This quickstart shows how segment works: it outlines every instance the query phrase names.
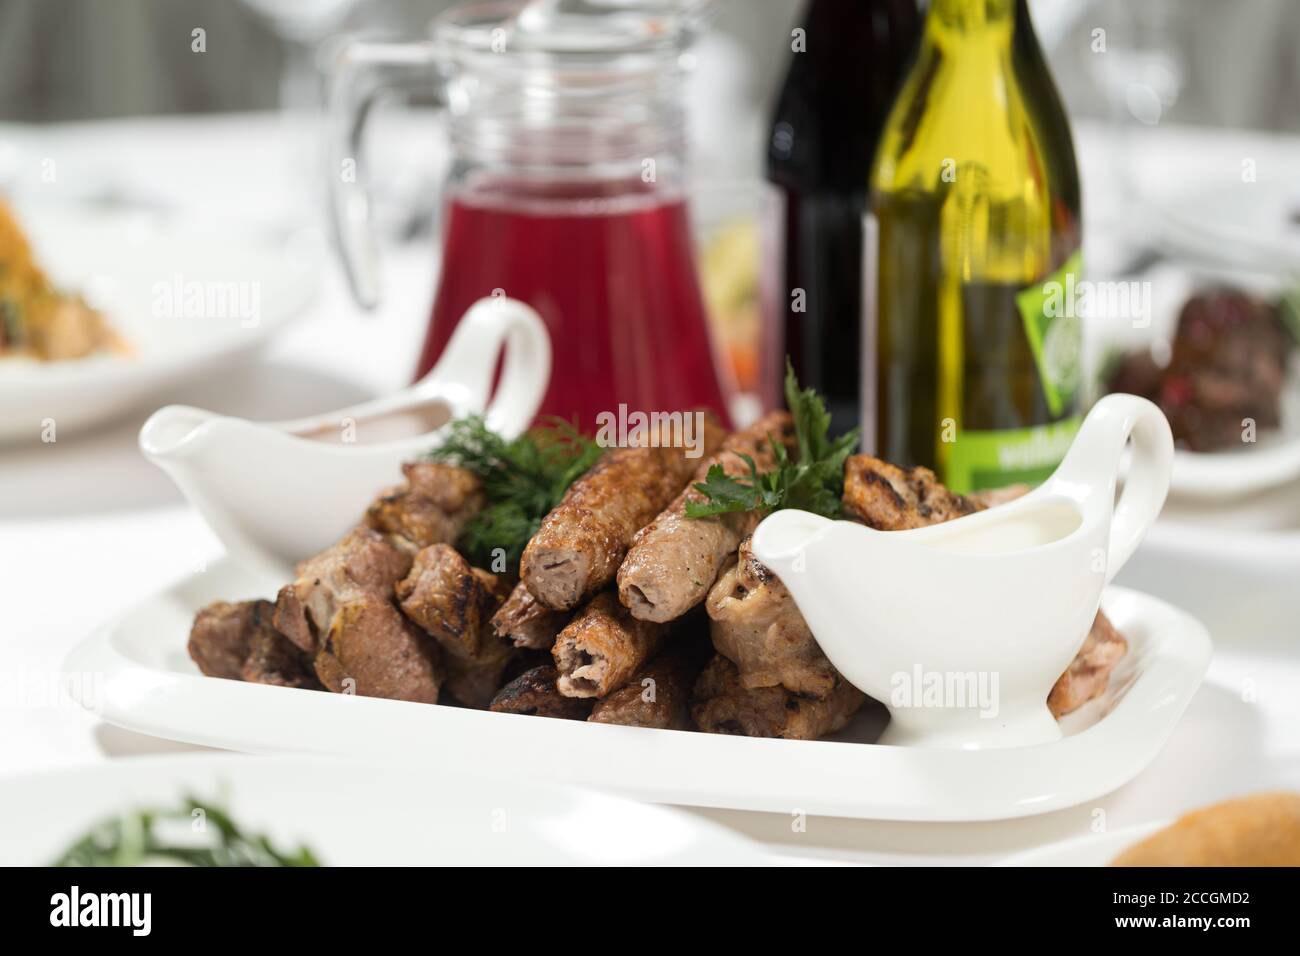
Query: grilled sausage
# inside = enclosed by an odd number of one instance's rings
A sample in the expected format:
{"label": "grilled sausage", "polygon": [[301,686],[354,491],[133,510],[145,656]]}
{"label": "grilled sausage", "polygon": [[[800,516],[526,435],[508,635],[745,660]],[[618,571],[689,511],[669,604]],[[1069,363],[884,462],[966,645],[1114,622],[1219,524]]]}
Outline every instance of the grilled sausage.
{"label": "grilled sausage", "polygon": [[792,418],[788,412],[772,412],[753,425],[728,437],[717,454],[700,465],[691,483],[654,521],[639,531],[617,574],[619,597],[635,618],[662,623],[678,618],[702,601],[742,539],[752,532],[761,518],[759,511],[732,513],[697,519],[685,517],[686,502],[706,500],[693,484],[704,480],[711,465],[720,464],[728,475],[743,476],[750,472],[741,454],[751,457],[760,473],[774,466],[773,440],[793,450],[796,440]]}
{"label": "grilled sausage", "polygon": [[670,625],[634,620],[612,592],[606,591],[593,598],[557,636],[552,654],[559,673],[558,686],[561,693],[574,697],[603,697],[623,686],[658,650]]}

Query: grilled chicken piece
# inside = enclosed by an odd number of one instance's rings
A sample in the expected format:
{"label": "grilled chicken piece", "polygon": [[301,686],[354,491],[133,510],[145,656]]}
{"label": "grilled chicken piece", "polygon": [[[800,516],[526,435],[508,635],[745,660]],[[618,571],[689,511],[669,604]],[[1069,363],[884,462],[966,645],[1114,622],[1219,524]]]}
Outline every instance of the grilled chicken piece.
{"label": "grilled chicken piece", "polygon": [[505,602],[491,619],[493,631],[500,637],[511,640],[516,647],[539,650],[549,650],[553,646],[555,638],[572,617],[569,613],[553,611],[538,603],[524,583],[519,582]]}
{"label": "grilled chicken piece", "polygon": [[468,521],[482,509],[486,500],[480,479],[471,472],[449,464],[427,461],[405,463],[402,468],[407,483],[386,490],[369,506],[364,520],[369,527],[386,535],[392,544],[412,554],[422,548],[439,543],[454,543]]}
{"label": "grilled chicken piece", "polygon": [[690,714],[691,689],[700,670],[702,655],[685,646],[676,646],[658,655],[625,685],[597,702],[588,720],[594,722],[653,728],[686,730],[694,729]]}
{"label": "grilled chicken piece", "polygon": [[502,688],[491,702],[489,709],[496,712],[532,715],[565,719],[585,720],[591,712],[593,701],[588,698],[575,698],[562,695],[557,688],[558,671],[551,665],[542,665],[527,671],[517,677]]}
{"label": "grilled chicken piece", "polygon": [[561,693],[571,697],[604,697],[621,687],[657,652],[670,626],[635,620],[621,604],[613,592],[605,591],[593,598],[557,636],[552,654],[559,673],[558,686]]}
{"label": "grilled chicken piece", "polygon": [[[693,474],[698,460],[686,457],[688,449],[671,446],[673,437],[668,427],[657,437],[661,447],[651,447],[650,435],[641,435],[641,445],[611,450],[569,488],[560,504],[546,516],[521,557],[521,577],[537,601],[553,611],[571,610],[613,580],[636,533],[673,500]],[[722,430],[712,416],[704,416],[703,455],[711,455],[722,441]]]}
{"label": "grilled chicken piece", "polygon": [[770,569],[754,558],[750,550],[750,539],[746,538],[739,550],[738,561],[721,575],[709,595],[706,606],[710,620],[712,641],[717,651],[736,665],[740,684],[747,689],[781,686],[793,693],[822,698],[830,693],[842,679],[819,647],[788,590]]}
{"label": "grilled chicken piece", "polygon": [[449,654],[464,660],[474,660],[484,657],[501,656],[496,652],[510,649],[508,643],[491,631],[489,621],[504,598],[505,583],[498,576],[472,566],[449,544],[436,544],[423,549],[416,554],[409,574],[395,585],[395,594],[403,612],[436,639]]}
{"label": "grilled chicken piece", "polygon": [[315,657],[315,670],[322,683],[331,691],[362,696],[431,703],[437,703],[442,676],[437,643],[415,625],[405,619],[387,598],[367,595],[342,605],[333,617],[322,647]]}
{"label": "grilled chicken piece", "polygon": [[271,630],[272,603],[262,600],[235,602],[218,601],[201,609],[194,619],[188,644],[188,654],[204,675],[238,680],[242,678],[243,667],[251,652],[255,637],[264,630]]}
{"label": "grilled chicken piece", "polygon": [[707,500],[693,485],[704,480],[711,466],[719,464],[728,475],[743,476],[750,472],[742,454],[751,457],[760,472],[772,469],[774,464],[773,441],[793,450],[797,443],[792,418],[787,411],[769,413],[753,425],[726,438],[718,454],[701,462],[688,486],[652,522],[638,532],[617,574],[619,597],[635,618],[663,623],[677,618],[704,600],[721,571],[743,538],[753,531],[762,516],[757,511],[728,514],[693,520],[685,516],[686,502]]}
{"label": "grilled chicken piece", "polygon": [[392,600],[395,583],[408,573],[412,558],[396,548],[375,530],[356,527],[331,547],[298,565],[295,580],[281,589],[277,598],[274,617],[274,626],[301,649],[313,654],[319,649],[321,637],[330,630],[335,614],[341,606],[353,600],[371,596]]}
{"label": "grilled chicken piece", "polygon": [[1113,626],[1104,613],[1098,611],[1084,644],[1074,659],[1052,688],[1047,702],[1050,712],[1058,718],[1071,712],[1104,692],[1108,684],[1111,671],[1127,652],[1127,641]]}
{"label": "grilled chicken piece", "polygon": [[778,686],[748,689],[743,686],[736,665],[720,654],[709,662],[695,684],[692,716],[699,730],[712,733],[808,740],[815,739],[843,728],[866,701],[867,697],[841,677],[827,696],[819,699],[798,695]]}
{"label": "grilled chicken piece", "polygon": [[934,473],[923,467],[902,469],[868,455],[861,454],[847,458],[842,502],[847,517],[882,531],[903,530],[927,526],[972,513],[978,509],[968,498],[952,492],[939,483]]}

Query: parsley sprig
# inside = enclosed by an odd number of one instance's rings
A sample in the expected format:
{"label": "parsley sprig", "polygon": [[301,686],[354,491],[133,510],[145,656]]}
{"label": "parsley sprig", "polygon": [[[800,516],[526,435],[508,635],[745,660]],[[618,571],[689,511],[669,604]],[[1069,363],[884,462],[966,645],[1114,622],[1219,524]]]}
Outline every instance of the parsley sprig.
{"label": "parsley sprig", "polygon": [[429,457],[467,469],[481,478],[488,504],[465,527],[456,546],[473,565],[491,567],[498,548],[503,551],[509,568],[516,568],[522,551],[548,512],[557,505],[569,486],[598,460],[603,450],[569,423],[555,417],[509,441],[488,428],[481,414],[452,421],[447,440]]}
{"label": "parsley sprig", "polygon": [[855,428],[833,440],[829,438],[830,417],[820,396],[812,389],[801,389],[788,359],[784,396],[794,420],[797,439],[797,458],[792,458],[783,444],[768,436],[774,459],[774,469],[760,473],[752,456],[742,455],[749,472],[747,476],[731,476],[718,463],[711,466],[703,482],[696,483],[694,487],[707,501],[687,501],[685,511],[687,518],[700,518],[727,513],[757,510],[765,513],[786,508],[805,510],[833,518],[840,514],[844,463],[857,444],[858,432]]}

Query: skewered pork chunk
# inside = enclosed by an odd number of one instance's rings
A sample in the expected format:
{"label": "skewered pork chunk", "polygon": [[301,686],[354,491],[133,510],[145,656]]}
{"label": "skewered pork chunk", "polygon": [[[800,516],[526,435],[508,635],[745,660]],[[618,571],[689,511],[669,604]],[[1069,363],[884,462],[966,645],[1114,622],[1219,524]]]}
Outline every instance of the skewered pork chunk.
{"label": "skewered pork chunk", "polygon": [[828,695],[820,699],[798,695],[778,686],[748,689],[743,686],[736,665],[718,654],[707,665],[695,684],[692,716],[698,728],[705,732],[764,737],[811,740],[842,729],[867,700],[866,696],[840,677]]}
{"label": "skewered pork chunk", "polygon": [[701,655],[684,646],[675,646],[661,653],[638,673],[628,683],[597,702],[588,720],[594,722],[666,729],[690,730],[694,727],[690,714],[691,693],[694,681],[700,670]]}
{"label": "skewered pork chunk", "polygon": [[1053,715],[1058,718],[1071,712],[1104,692],[1108,684],[1110,673],[1127,652],[1127,641],[1113,626],[1104,614],[1099,610],[1084,644],[1066,671],[1057,681],[1050,692],[1047,703]]}
{"label": "skewered pork chunk", "polygon": [[268,602],[259,602],[267,605],[266,619],[268,624],[257,629],[252,639],[250,652],[242,667],[240,676],[247,682],[306,689],[323,690],[323,686],[315,674],[310,656],[269,625],[272,605]]}
{"label": "skewered pork chunk", "polygon": [[366,594],[339,607],[315,660],[315,670],[322,683],[336,693],[348,692],[363,696],[431,703],[437,702],[443,676],[436,642],[418,627],[405,619],[387,598]]}
{"label": "skewered pork chunk", "polygon": [[791,414],[782,411],[768,414],[753,425],[726,438],[718,454],[701,463],[687,487],[652,522],[638,532],[617,576],[620,600],[637,619],[664,623],[681,616],[702,601],[742,539],[754,530],[762,515],[756,511],[726,514],[693,520],[685,516],[686,502],[706,500],[693,484],[704,480],[711,465],[720,464],[728,475],[743,476],[750,472],[742,454],[752,458],[760,473],[774,466],[773,441],[793,450],[797,443]]}
{"label": "skewered pork chunk", "polygon": [[521,580],[491,620],[492,628],[498,636],[511,640],[516,647],[548,651],[553,645],[556,636],[572,616],[566,612],[553,611],[538,603]]}
{"label": "skewered pork chunk", "polygon": [[489,709],[496,712],[532,715],[565,719],[585,720],[591,712],[593,701],[589,698],[575,698],[562,695],[557,688],[558,671],[551,665],[541,665],[525,672],[504,686],[492,701]]}
{"label": "skewered pork chunk", "polygon": [[254,638],[264,630],[270,630],[273,605],[267,601],[257,600],[233,603],[221,601],[209,605],[198,612],[193,623],[188,644],[189,655],[204,675],[241,680],[243,667],[253,647]]}
{"label": "skewered pork chunk", "polygon": [[365,518],[369,527],[386,535],[392,544],[410,553],[436,543],[454,543],[469,520],[482,509],[485,499],[480,479],[470,471],[440,462],[419,461],[405,463],[402,467],[407,483],[386,490],[369,506]]}
{"label": "skewered pork chunk", "polygon": [[356,527],[334,545],[297,566],[296,580],[280,589],[275,608],[274,626],[305,652],[316,653],[322,636],[330,630],[335,613],[346,602],[373,595],[391,601],[395,583],[408,573],[412,558],[396,548],[375,530]]}
{"label": "skewered pork chunk", "polygon": [[621,604],[613,592],[605,591],[593,598],[557,636],[552,654],[560,674],[557,684],[561,693],[573,697],[603,697],[623,686],[658,650],[670,626],[635,620]]}
{"label": "skewered pork chunk", "polygon": [[449,654],[465,660],[474,660],[500,650],[509,650],[509,645],[491,631],[489,622],[504,597],[504,583],[496,575],[473,567],[449,544],[436,544],[423,549],[416,554],[409,574],[395,585],[396,597],[403,612],[437,640]]}
{"label": "skewered pork chunk", "polygon": [[865,454],[859,454],[846,459],[843,504],[847,517],[882,531],[903,530],[927,526],[972,513],[978,508],[968,499],[952,492],[940,483],[933,472],[923,467],[903,469]]}
{"label": "skewered pork chunk", "polygon": [[[570,486],[560,504],[547,515],[521,555],[521,578],[538,602],[554,611],[571,610],[612,581],[636,533],[668,505],[690,479],[697,462],[681,447],[650,447],[650,436],[641,436],[642,445],[608,451],[597,464]],[[704,416],[703,455],[711,455],[721,442],[722,430],[712,416]],[[660,446],[669,446],[673,438],[667,427],[659,437]]]}
{"label": "skewered pork chunk", "polygon": [[738,561],[721,575],[709,595],[706,606],[711,622],[711,635],[715,649],[737,666],[740,685],[747,689],[781,686],[793,693],[824,698],[842,679],[819,647],[789,591],[770,569],[754,558],[750,550],[750,539],[746,538],[739,548]]}

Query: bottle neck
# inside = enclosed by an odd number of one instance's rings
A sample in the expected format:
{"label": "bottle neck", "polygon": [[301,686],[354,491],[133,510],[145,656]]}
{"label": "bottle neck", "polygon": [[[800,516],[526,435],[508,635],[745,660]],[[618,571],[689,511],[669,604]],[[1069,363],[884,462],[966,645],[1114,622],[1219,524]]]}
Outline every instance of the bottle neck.
{"label": "bottle neck", "polygon": [[926,41],[947,50],[965,45],[965,41],[977,38],[1009,49],[1016,25],[1018,0],[933,0],[927,17],[926,28]]}

